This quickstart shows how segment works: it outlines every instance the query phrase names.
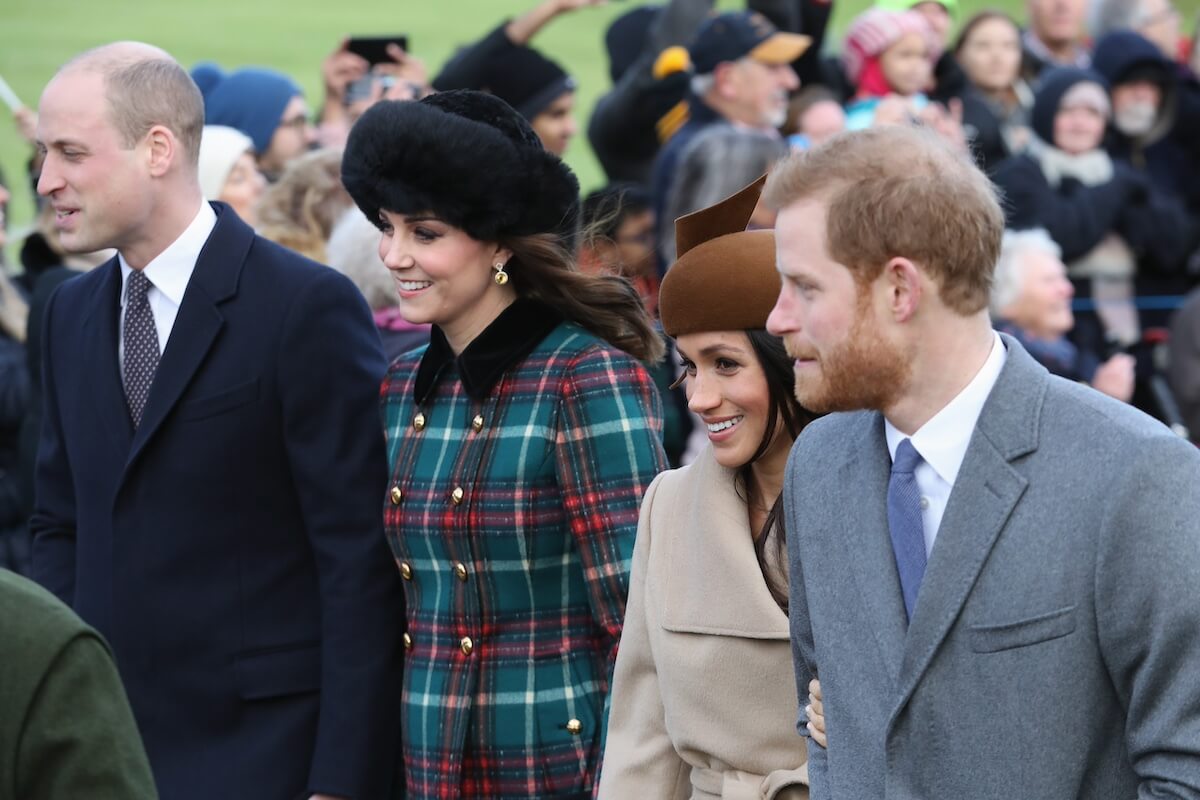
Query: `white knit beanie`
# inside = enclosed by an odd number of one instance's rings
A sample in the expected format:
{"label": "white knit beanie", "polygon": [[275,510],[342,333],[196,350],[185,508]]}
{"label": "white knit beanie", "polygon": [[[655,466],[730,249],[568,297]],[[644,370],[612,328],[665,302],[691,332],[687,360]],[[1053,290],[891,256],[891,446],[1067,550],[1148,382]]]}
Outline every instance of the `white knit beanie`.
{"label": "white knit beanie", "polygon": [[209,125],[203,128],[199,157],[199,182],[205,199],[212,201],[218,199],[233,168],[242,154],[248,151],[253,152],[253,142],[248,136],[232,127]]}

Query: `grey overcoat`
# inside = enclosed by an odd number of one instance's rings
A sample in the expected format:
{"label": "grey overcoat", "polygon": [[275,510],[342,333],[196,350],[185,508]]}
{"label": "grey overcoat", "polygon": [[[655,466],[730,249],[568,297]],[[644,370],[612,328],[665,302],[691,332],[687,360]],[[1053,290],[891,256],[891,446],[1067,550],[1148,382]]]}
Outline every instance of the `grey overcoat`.
{"label": "grey overcoat", "polygon": [[939,528],[911,624],[908,629],[885,516],[890,462],[880,413],[832,414],[808,426],[791,454],[785,486],[792,594],[790,623],[799,693],[815,672],[823,684],[829,751],[810,743],[809,775],[813,800],[919,800],[1200,798],[1200,452],[1145,415],[1088,388],[1051,376],[1010,337],[1003,337],[1009,356],[980,416]]}

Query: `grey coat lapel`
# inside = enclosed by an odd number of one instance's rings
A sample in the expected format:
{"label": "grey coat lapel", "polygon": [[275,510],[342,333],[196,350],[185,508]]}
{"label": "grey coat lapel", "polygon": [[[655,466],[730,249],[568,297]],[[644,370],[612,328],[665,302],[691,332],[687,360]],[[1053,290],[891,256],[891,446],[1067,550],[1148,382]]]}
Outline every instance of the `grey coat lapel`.
{"label": "grey coat lapel", "polygon": [[893,684],[897,682],[905,644],[906,617],[898,575],[888,533],[886,502],[890,465],[882,416],[874,413],[863,433],[863,442],[847,450],[855,454],[840,467],[839,478],[840,499],[836,507],[841,511],[846,535],[840,538],[846,547],[846,561],[850,564],[881,652],[882,660],[888,667]]}
{"label": "grey coat lapel", "polygon": [[893,721],[899,714],[942,643],[951,631],[996,540],[1026,488],[1028,482],[1009,462],[1036,450],[1041,408],[1047,385],[1047,373],[1010,337],[1002,336],[1008,351],[1008,359],[981,413],[943,516],[905,644]]}

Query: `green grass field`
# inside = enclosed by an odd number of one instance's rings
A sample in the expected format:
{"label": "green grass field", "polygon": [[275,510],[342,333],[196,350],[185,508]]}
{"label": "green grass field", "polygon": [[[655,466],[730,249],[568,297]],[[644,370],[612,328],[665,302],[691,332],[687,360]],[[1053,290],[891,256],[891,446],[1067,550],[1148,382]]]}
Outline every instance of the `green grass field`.
{"label": "green grass field", "polygon": [[[456,46],[481,36],[501,19],[531,7],[535,0],[358,0],[350,2],[323,0],[174,0],[149,4],[143,0],[71,0],[55,6],[40,0],[3,0],[0,16],[0,73],[29,106],[35,106],[42,87],[62,62],[86,48],[117,39],[140,39],[167,48],[188,68],[200,60],[213,60],[227,67],[254,64],[277,68],[292,75],[304,86],[313,105],[320,101],[319,63],[343,35],[408,33],[412,51],[426,62],[433,74]],[[610,2],[607,6],[584,9],[556,20],[533,42],[567,67],[581,84],[578,100],[582,128],[594,99],[609,86],[602,37],[609,20],[631,6],[632,2]],[[0,164],[9,181],[18,183],[10,210],[10,225],[21,226],[30,220],[32,203],[20,185],[29,148],[18,138],[7,110],[0,105]],[[567,156],[586,191],[603,183],[602,174],[581,133]],[[1005,7],[1019,15],[1025,0],[961,0],[964,16],[984,7]],[[838,0],[836,30],[872,0]],[[1180,4],[1189,20],[1200,5],[1200,0],[1185,0]],[[740,8],[738,0],[719,0],[721,8]]]}

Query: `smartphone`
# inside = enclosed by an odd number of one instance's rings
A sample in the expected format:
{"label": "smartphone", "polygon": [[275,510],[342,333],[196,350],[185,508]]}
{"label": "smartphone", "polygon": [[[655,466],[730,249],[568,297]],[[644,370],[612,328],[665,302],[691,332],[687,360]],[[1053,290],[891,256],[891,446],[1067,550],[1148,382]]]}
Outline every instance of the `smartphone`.
{"label": "smartphone", "polygon": [[391,63],[392,59],[387,52],[387,45],[395,43],[405,52],[409,52],[408,36],[404,35],[391,35],[375,37],[352,37],[347,41],[346,49],[365,59],[372,66],[383,63]]}

